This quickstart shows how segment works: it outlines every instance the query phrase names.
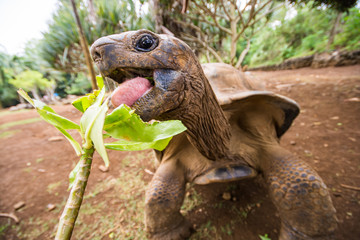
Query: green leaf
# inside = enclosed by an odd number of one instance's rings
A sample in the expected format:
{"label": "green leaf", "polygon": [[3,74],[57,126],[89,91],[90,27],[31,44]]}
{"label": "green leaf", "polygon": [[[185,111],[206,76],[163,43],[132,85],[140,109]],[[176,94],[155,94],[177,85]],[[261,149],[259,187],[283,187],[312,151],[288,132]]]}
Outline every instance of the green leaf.
{"label": "green leaf", "polygon": [[22,89],[20,88],[17,92],[27,101],[33,106],[35,107],[34,104],[33,100],[32,100],[28,94]]}
{"label": "green leaf", "polygon": [[90,136],[91,130],[96,119],[101,110],[101,104],[103,100],[105,93],[105,89],[103,88],[98,96],[90,107],[88,107],[81,118],[80,123],[80,130],[83,135],[85,141],[84,148],[88,148],[92,145]]}
{"label": "green leaf", "polygon": [[104,80],[102,76],[96,76],[96,80],[98,88],[101,89],[104,87]]}
{"label": "green leaf", "polygon": [[263,236],[259,235],[260,239],[263,240],[271,240],[268,236],[268,234],[266,234]]}
{"label": "green leaf", "polygon": [[96,90],[92,93],[90,93],[85,96],[79,98],[73,101],[72,104],[74,107],[83,113],[87,110],[87,108],[91,106],[95,101],[96,97],[98,96],[100,92],[99,90]]}
{"label": "green leaf", "polygon": [[72,121],[57,114],[56,113],[53,109],[44,103],[40,101],[31,99],[26,92],[21,89],[18,92],[21,96],[31,104],[32,104],[39,114],[42,119],[54,126],[63,134],[73,147],[75,151],[78,156],[81,154],[81,148],[80,144],[65,130],[74,129],[79,130],[80,126]]}
{"label": "green leaf", "polygon": [[135,112],[125,105],[121,105],[105,118],[104,129],[110,136],[120,140],[115,142],[105,144],[106,147],[110,149],[121,150],[142,150],[152,148],[162,151],[167,145],[173,136],[178,134],[186,130],[186,128],[181,122],[177,120],[161,122],[155,122],[151,124],[143,122]]}
{"label": "green leaf", "polygon": [[79,125],[75,123],[70,120],[59,115],[50,107],[44,103],[40,101],[31,99],[26,92],[21,89],[17,92],[34,107],[42,118],[49,123],[57,127],[59,127],[65,129],[80,129]]}
{"label": "green leaf", "polygon": [[155,149],[160,151],[164,149],[168,144],[172,138],[173,137],[170,137],[165,139],[159,140],[152,142],[143,142],[133,141],[121,140],[110,143],[105,143],[105,147],[112,150],[125,151],[137,151],[147,149]]}
{"label": "green leaf", "polygon": [[103,128],[106,112],[107,114],[108,108],[108,100],[106,100],[101,106],[98,112],[90,132],[90,137],[93,143],[96,150],[102,158],[105,164],[105,166],[109,166],[109,161],[107,153],[104,145],[103,136]]}

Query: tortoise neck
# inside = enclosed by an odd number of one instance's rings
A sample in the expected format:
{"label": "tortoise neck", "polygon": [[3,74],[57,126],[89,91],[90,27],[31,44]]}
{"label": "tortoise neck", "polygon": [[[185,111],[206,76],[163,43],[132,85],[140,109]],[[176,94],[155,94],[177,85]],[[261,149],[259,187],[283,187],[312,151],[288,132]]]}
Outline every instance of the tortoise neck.
{"label": "tortoise neck", "polygon": [[231,136],[229,123],[222,109],[219,104],[213,91],[207,79],[203,75],[204,79],[203,94],[198,96],[202,101],[192,101],[199,103],[195,105],[190,103],[191,109],[180,117],[184,124],[188,129],[186,132],[189,140],[203,155],[212,160],[220,160],[228,157],[229,153],[229,148],[230,136]]}

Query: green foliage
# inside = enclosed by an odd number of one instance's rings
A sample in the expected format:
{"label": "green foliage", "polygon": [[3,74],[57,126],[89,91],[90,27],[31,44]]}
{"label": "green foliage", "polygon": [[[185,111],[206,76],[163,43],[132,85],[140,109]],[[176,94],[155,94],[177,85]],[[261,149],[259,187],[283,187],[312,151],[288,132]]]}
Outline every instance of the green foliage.
{"label": "green foliage", "polygon": [[55,111],[44,103],[40,101],[31,99],[24,90],[19,90],[18,93],[34,107],[38,112],[41,118],[51,124],[55,126],[69,141],[78,155],[82,154],[81,153],[81,149],[80,144],[65,130],[76,129],[80,129],[79,125],[55,113]]}
{"label": "green foliage", "polygon": [[[145,14],[140,14],[135,8],[134,0],[100,0],[88,1],[82,0],[76,2],[80,20],[87,42],[90,44],[98,38],[103,36],[130,30],[142,28],[153,29],[153,24],[150,17]],[[51,68],[63,71],[69,73],[73,73],[86,72],[85,61],[80,45],[79,36],[69,1],[62,1],[59,5],[57,11],[53,14],[52,21],[49,25],[49,30],[45,34],[39,46],[41,56],[48,64]],[[88,6],[93,2],[94,6]]]}
{"label": "green foliage", "polygon": [[51,87],[55,84],[54,81],[49,80],[43,77],[43,76],[40,72],[31,70],[27,70],[23,72],[17,75],[16,75],[15,79],[11,79],[9,82],[16,87],[24,89],[26,91],[31,91],[38,88],[42,90],[44,90]]}
{"label": "green foliage", "polygon": [[315,7],[319,7],[326,6],[331,9],[333,9],[339,12],[344,12],[351,8],[355,6],[357,2],[357,0],[315,0],[317,1],[309,0],[290,0],[290,2],[294,2],[297,3],[301,2],[306,3],[310,3]]}
{"label": "green foliage", "polygon": [[360,10],[356,8],[352,8],[354,9],[350,9],[349,14],[345,15],[343,19],[344,22],[343,31],[338,34],[335,38],[334,44],[333,45],[337,48],[342,47],[346,49],[347,50],[353,50],[360,49]]}
{"label": "green foliage", "polygon": [[[116,142],[117,148],[124,150],[136,150],[132,146],[135,145],[137,150],[152,148],[160,150],[166,147],[172,136],[180,133],[186,130],[180,121],[171,121],[160,123],[149,124],[142,122],[139,116],[135,115],[133,111],[123,105],[116,109],[105,118],[108,110],[108,98],[104,102],[105,88],[92,94],[94,101],[88,107],[89,100],[88,96],[81,98],[75,102],[74,106],[83,112],[79,125],[55,113],[55,111],[45,104],[40,101],[31,99],[23,89],[19,90],[18,93],[34,106],[42,118],[49,123],[53,125],[67,138],[74,148],[77,154],[81,156],[80,160],[69,176],[71,191],[66,205],[60,219],[55,239],[70,239],[77,216],[80,208],[90,172],[94,150],[96,150],[103,159],[106,167],[110,164],[103,140],[103,128],[107,131],[110,136],[120,138],[123,140],[130,140],[130,145],[126,141]],[[74,129],[79,131],[82,138],[82,147],[66,130]],[[98,85],[101,85],[101,79],[98,77]],[[138,128],[142,131],[133,131]]]}
{"label": "green foliage", "polygon": [[77,76],[73,79],[70,79],[70,82],[67,83],[66,88],[65,90],[66,94],[77,95],[83,95],[87,93],[91,90],[91,85],[90,81],[86,75],[82,73],[81,73],[74,75]]}
{"label": "green foliage", "polygon": [[266,234],[263,236],[259,235],[260,239],[263,240],[271,240],[268,236],[268,234]]}
{"label": "green foliage", "polygon": [[[35,107],[39,114],[43,119],[57,128],[69,141],[78,155],[82,154],[85,149],[90,149],[94,147],[103,159],[106,166],[108,166],[109,162],[105,146],[110,149],[119,150],[142,150],[152,148],[159,150],[163,150],[169,142],[173,136],[178,134],[186,130],[180,121],[155,122],[151,124],[145,123],[129,107],[122,105],[107,115],[108,107],[108,98],[104,102],[105,88],[101,90],[97,90],[92,93],[78,99],[73,102],[74,107],[83,112],[79,125],[55,113],[55,111],[44,103],[40,101],[31,99],[24,90],[18,90],[19,94]],[[78,130],[82,138],[82,146],[66,131],[72,129]],[[103,138],[103,129],[112,137],[120,140],[115,142],[104,145]],[[70,181],[73,181],[80,167],[78,164],[70,175]],[[98,85],[101,85],[100,76]]]}
{"label": "green foliage", "polygon": [[135,112],[125,105],[121,105],[106,117],[104,126],[104,130],[112,137],[121,140],[114,142],[105,144],[107,148],[115,150],[136,150],[134,151],[153,148],[160,151],[164,149],[170,141],[172,136],[180,133],[186,130],[185,126],[182,125],[181,122],[176,120],[163,122],[155,122],[151,124],[145,123],[141,120],[139,116],[134,113]]}
{"label": "green foliage", "polygon": [[[330,32],[334,24],[337,13],[330,9],[314,8],[311,2],[305,6],[289,7],[281,12],[273,18],[273,21],[277,21],[278,25],[271,27],[271,25],[255,35],[252,41],[252,47],[244,62],[252,67],[276,64],[280,63],[287,59],[309,55],[322,52],[329,50],[340,49],[352,50],[360,48],[360,29],[359,31],[360,18],[359,9],[355,8],[349,10],[349,15],[343,14],[342,18],[343,30],[335,37],[335,41],[331,49],[327,49]],[[286,17],[286,12],[291,11],[296,10],[297,14],[292,18]]]}
{"label": "green foliage", "polygon": [[20,70],[19,66],[23,65],[18,63],[20,62],[20,59],[14,56],[14,57],[2,52],[0,52],[0,108],[3,107],[8,107],[14,105],[18,103],[18,99],[16,91],[16,88],[9,82],[14,76],[17,71],[22,71],[22,66]]}

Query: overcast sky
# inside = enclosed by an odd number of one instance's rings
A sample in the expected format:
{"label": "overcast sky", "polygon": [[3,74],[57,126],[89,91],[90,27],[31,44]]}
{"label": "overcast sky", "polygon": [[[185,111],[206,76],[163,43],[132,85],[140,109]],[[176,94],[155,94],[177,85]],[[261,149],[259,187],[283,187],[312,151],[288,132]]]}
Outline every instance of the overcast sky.
{"label": "overcast sky", "polygon": [[35,38],[40,40],[42,32],[47,30],[47,23],[51,18],[52,13],[55,11],[57,0],[0,0],[0,51],[5,49],[5,52],[12,54],[17,54],[22,52],[26,42]]}

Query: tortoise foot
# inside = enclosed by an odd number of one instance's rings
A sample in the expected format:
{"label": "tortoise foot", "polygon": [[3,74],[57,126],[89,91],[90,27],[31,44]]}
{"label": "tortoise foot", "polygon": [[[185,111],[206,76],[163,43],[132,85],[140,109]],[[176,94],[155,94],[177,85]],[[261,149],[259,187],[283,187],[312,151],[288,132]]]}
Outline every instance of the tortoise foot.
{"label": "tortoise foot", "polygon": [[282,228],[279,240],[292,240],[331,239],[337,227],[336,211],[334,207],[328,190],[325,184],[319,175],[307,164],[288,152],[280,149],[278,154],[273,158],[270,167],[266,173],[271,197],[274,204],[277,208],[282,222]]}
{"label": "tortoise foot", "polygon": [[182,222],[173,228],[171,229],[166,229],[166,231],[162,232],[155,233],[153,234],[149,234],[149,239],[154,240],[183,240],[189,238],[190,236],[194,231],[191,224],[184,218]]}

